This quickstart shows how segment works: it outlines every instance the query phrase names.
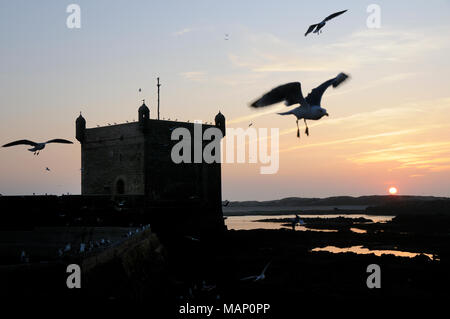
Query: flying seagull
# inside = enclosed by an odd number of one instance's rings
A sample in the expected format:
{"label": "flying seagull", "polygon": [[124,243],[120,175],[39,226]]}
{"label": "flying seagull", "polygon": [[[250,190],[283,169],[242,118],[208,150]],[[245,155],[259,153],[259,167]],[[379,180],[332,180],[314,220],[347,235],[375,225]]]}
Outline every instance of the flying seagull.
{"label": "flying seagull", "polygon": [[3,145],[3,147],[8,147],[18,145],[27,145],[34,146],[31,148],[27,150],[34,153],[34,155],[39,155],[39,152],[45,148],[46,144],[51,143],[56,143],[73,144],[73,142],[63,139],[53,139],[46,142],[40,143],[35,142],[28,140],[19,140]]}
{"label": "flying seagull", "polygon": [[260,281],[265,279],[265,273],[267,269],[271,263],[271,260],[264,268],[260,275],[250,276],[242,278],[241,281],[253,279],[253,281]]}
{"label": "flying seagull", "polygon": [[47,166],[45,169],[46,171],[50,171],[50,170]]}
{"label": "flying seagull", "polygon": [[201,241],[199,239],[192,236],[187,235],[183,237],[185,237],[185,238],[190,240],[193,241]]}
{"label": "flying seagull", "polygon": [[296,116],[297,132],[297,137],[300,137],[300,133],[298,125],[298,120],[303,118],[306,126],[305,134],[309,136],[309,131],[306,120],[318,120],[324,116],[328,116],[327,110],[321,107],[321,98],[327,88],[332,85],[335,89],[337,87],[349,77],[346,73],[339,73],[336,77],[326,81],[314,89],[304,98],[302,92],[300,82],[292,82],[277,87],[265,94],[259,99],[253,102],[250,106],[257,108],[267,106],[284,101],[286,106],[297,104],[301,105],[287,112],[277,114],[282,115],[292,115]]}
{"label": "flying seagull", "polygon": [[326,22],[346,12],[348,10],[344,10],[332,14],[325,18],[324,20],[317,24],[310,25],[308,29],[305,34],[306,37],[311,32],[319,34],[323,31],[320,30],[325,26]]}

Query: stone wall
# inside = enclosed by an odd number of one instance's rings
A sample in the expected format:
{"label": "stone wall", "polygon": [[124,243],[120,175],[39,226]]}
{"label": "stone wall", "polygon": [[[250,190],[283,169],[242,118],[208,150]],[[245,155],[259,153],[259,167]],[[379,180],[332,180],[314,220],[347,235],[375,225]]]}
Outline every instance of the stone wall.
{"label": "stone wall", "polygon": [[[135,195],[140,194],[144,194],[144,137],[139,128],[138,123],[124,124],[104,127],[87,129],[86,131],[84,143],[82,143],[82,194],[131,194]],[[120,186],[122,182],[123,188]]]}

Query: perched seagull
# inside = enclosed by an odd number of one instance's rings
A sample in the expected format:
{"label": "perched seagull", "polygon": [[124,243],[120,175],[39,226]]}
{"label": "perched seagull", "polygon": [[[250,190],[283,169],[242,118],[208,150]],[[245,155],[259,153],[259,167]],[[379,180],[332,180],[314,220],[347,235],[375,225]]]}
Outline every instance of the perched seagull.
{"label": "perched seagull", "polygon": [[250,276],[242,278],[241,281],[253,279],[253,281],[260,281],[265,279],[265,273],[267,269],[271,263],[271,260],[264,268],[260,275]]}
{"label": "perched seagull", "polygon": [[203,279],[202,284],[201,290],[204,291],[210,291],[216,288],[216,285],[207,285],[205,279],[204,281]]}
{"label": "perched seagull", "polygon": [[294,220],[296,224],[302,225],[301,226],[305,224],[303,220],[296,214],[295,216],[296,216]]}
{"label": "perched seagull", "polygon": [[324,20],[317,24],[310,25],[307,31],[306,30],[305,36],[312,32],[315,33],[319,34],[323,31],[320,30],[325,26],[326,22],[346,12],[348,10],[344,10],[332,14],[325,18]]}
{"label": "perched seagull", "polygon": [[296,213],[295,217],[296,218],[292,220],[292,229],[295,230],[295,227],[298,223],[300,226],[304,225],[304,222]]}
{"label": "perched seagull", "polygon": [[7,147],[19,145],[27,145],[34,146],[31,148],[27,150],[34,153],[34,155],[39,155],[39,152],[45,148],[46,144],[51,143],[56,143],[73,144],[73,142],[63,139],[53,139],[46,142],[41,143],[37,143],[29,140],[19,140],[3,145],[3,147]]}
{"label": "perched seagull", "polygon": [[25,261],[26,263],[27,259],[26,252],[24,251],[21,252],[20,261],[24,263]]}
{"label": "perched seagull", "polygon": [[306,126],[305,134],[309,136],[309,131],[306,120],[319,120],[324,116],[328,116],[327,110],[321,107],[321,98],[327,88],[332,85],[335,89],[337,87],[349,77],[346,73],[339,73],[336,77],[326,81],[314,89],[304,98],[303,96],[300,82],[292,82],[276,87],[251,104],[251,106],[256,108],[271,105],[279,102],[284,101],[286,106],[297,104],[301,105],[287,112],[277,114],[282,115],[292,115],[296,116],[297,132],[297,137],[300,137],[300,133],[298,125],[298,120],[303,118]]}

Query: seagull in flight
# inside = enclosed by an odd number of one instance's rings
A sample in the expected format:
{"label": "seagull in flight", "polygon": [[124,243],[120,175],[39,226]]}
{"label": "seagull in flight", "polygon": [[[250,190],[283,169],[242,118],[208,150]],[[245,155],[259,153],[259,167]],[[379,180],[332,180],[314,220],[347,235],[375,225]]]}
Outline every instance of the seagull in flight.
{"label": "seagull in flight", "polygon": [[193,241],[199,241],[201,240],[192,236],[187,235],[183,237],[185,237],[185,238],[190,240]]}
{"label": "seagull in flight", "polygon": [[45,170],[50,172],[50,170],[47,166],[45,169]]}
{"label": "seagull in flight", "polygon": [[348,10],[344,10],[332,14],[325,18],[324,20],[317,24],[310,25],[308,29],[305,34],[305,36],[312,32],[318,34],[322,33],[322,31],[321,29],[325,26],[326,22],[346,12]]}
{"label": "seagull in flight", "polygon": [[7,147],[19,145],[29,145],[33,147],[29,149],[27,150],[34,153],[34,155],[39,155],[39,152],[45,148],[46,144],[53,143],[73,144],[73,142],[63,139],[53,139],[46,142],[40,143],[35,142],[28,140],[18,140],[4,145],[1,147]]}
{"label": "seagull in flight", "polygon": [[265,278],[265,273],[267,269],[271,263],[271,261],[268,263],[267,263],[260,275],[250,276],[242,278],[241,281],[253,279],[254,282],[264,280]]}
{"label": "seagull in flight", "polygon": [[292,82],[276,87],[251,104],[250,106],[257,108],[267,106],[284,101],[286,106],[297,104],[301,105],[287,112],[277,114],[282,115],[293,115],[297,118],[296,122],[297,126],[297,137],[300,137],[300,133],[298,123],[298,119],[304,119],[306,127],[305,134],[309,137],[309,129],[306,120],[318,120],[325,116],[329,116],[326,109],[321,107],[321,100],[324,93],[329,86],[337,87],[349,77],[346,73],[339,73],[336,77],[328,80],[312,90],[305,98],[303,96],[300,82]]}

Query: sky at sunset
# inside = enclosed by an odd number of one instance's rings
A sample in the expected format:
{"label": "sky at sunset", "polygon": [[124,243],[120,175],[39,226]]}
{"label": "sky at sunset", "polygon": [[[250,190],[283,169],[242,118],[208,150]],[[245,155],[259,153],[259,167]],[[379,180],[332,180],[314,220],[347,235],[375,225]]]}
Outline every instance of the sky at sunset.
{"label": "sky at sunset", "polygon": [[[75,120],[81,110],[88,127],[135,120],[141,101],[144,97],[154,119],[156,115],[156,76],[161,78],[161,117],[186,121],[201,120],[211,123],[219,110],[225,115],[228,127],[279,128],[279,172],[271,175],[260,175],[261,164],[222,164],[223,198],[231,200],[266,200],[292,196],[309,197],[386,194],[391,186],[398,187],[398,194],[450,196],[450,0],[416,1],[233,1],[75,1],[0,1],[0,145],[19,139],[45,141],[56,137],[74,140],[74,145],[51,144],[36,157],[23,146],[0,148],[0,193],[4,195],[43,193],[80,193],[80,146],[75,137]],[[281,104],[258,110],[249,108],[249,103],[277,85],[293,81],[301,81],[304,95],[324,81],[336,76],[340,72],[350,73],[351,79],[335,89],[329,88],[321,103],[331,116],[309,122],[310,136],[306,136],[301,122],[301,139],[296,138],[295,117],[275,114],[290,109]],[[349,11],[326,24],[322,34],[304,36],[307,27],[334,12],[345,9]],[[81,29],[68,29],[66,8],[72,2],[81,6]],[[375,2],[381,7],[381,28],[371,29],[366,26],[367,6]]]}

